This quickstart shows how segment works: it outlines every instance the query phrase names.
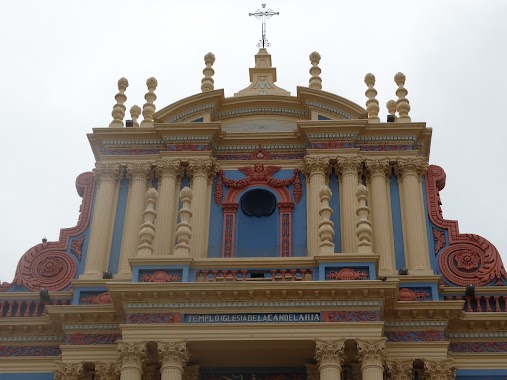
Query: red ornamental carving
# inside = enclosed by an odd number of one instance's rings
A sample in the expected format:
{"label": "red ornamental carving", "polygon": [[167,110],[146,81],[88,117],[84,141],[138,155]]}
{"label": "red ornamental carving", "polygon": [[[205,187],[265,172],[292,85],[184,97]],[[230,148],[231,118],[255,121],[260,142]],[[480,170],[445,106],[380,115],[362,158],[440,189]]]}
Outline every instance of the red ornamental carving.
{"label": "red ornamental carving", "polygon": [[26,252],[19,261],[14,279],[11,283],[2,283],[0,286],[0,291],[6,291],[12,287],[18,285],[32,291],[37,291],[41,288],[56,291],[65,289],[76,275],[77,267],[75,261],[66,251],[72,237],[81,235],[87,227],[89,223],[94,190],[94,180],[92,172],[87,172],[78,176],[76,183],[76,187],[79,195],[83,198],[77,225],[75,227],[61,230],[58,242],[48,242],[39,244],[33,247]]}
{"label": "red ornamental carving", "polygon": [[445,242],[446,244],[445,238],[445,234],[441,231],[434,228],[433,229],[433,234],[435,242],[435,245],[434,250],[436,255],[441,249],[445,247]]}
{"label": "red ornamental carving", "polygon": [[401,288],[399,291],[398,296],[398,300],[401,301],[419,301],[426,300],[430,298],[430,294],[424,291],[415,291],[408,288]]}
{"label": "red ornamental carving", "polygon": [[180,282],[182,277],[176,274],[170,274],[163,271],[157,271],[151,274],[144,274],[141,278],[141,282]]}
{"label": "red ornamental carving", "polygon": [[111,304],[112,302],[110,295],[107,291],[94,296],[87,297],[81,299],[81,302],[89,304]]}
{"label": "red ornamental carving", "polygon": [[449,246],[440,251],[438,262],[443,275],[448,283],[458,286],[474,285],[483,286],[493,282],[497,285],[502,285],[507,278],[507,274],[503,265],[499,254],[495,246],[486,239],[478,235],[472,234],[459,234],[458,221],[443,219],[439,193],[445,186],[446,174],[440,166],[430,165],[427,171],[426,184],[429,218],[435,226],[448,231],[448,240]]}
{"label": "red ornamental carving", "polygon": [[107,344],[115,344],[118,340],[122,338],[122,334],[89,334],[78,333],[72,334],[67,335],[67,343],[71,345],[86,345]]}
{"label": "red ornamental carving", "polygon": [[74,240],[73,241],[71,245],[71,251],[75,253],[78,259],[81,260],[82,254],[82,249],[84,242],[85,237],[84,235],[79,238]]}
{"label": "red ornamental carving", "polygon": [[362,270],[357,271],[351,268],[344,268],[339,271],[332,271],[327,274],[326,278],[329,280],[363,280],[367,279],[368,275],[366,271],[362,271]]}
{"label": "red ornamental carving", "polygon": [[376,321],[380,320],[378,311],[371,311],[365,310],[367,311],[322,311],[322,322],[351,322],[372,321]]}
{"label": "red ornamental carving", "polygon": [[136,313],[134,314],[129,314],[127,317],[127,323],[132,324],[142,324],[163,323],[182,323],[182,317],[181,313]]}

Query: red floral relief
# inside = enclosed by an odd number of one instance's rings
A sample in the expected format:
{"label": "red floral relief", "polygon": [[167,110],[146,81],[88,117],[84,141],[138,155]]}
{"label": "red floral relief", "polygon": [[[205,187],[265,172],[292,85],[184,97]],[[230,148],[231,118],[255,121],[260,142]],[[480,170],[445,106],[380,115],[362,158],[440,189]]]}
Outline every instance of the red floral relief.
{"label": "red floral relief", "polygon": [[434,250],[436,255],[441,249],[445,247],[445,242],[446,244],[445,238],[445,234],[441,231],[434,228],[433,229],[433,234],[435,242],[435,245]]}
{"label": "red floral relief", "polygon": [[80,301],[87,304],[111,304],[112,300],[109,293],[107,291],[94,296],[86,297],[81,299]]}
{"label": "red floral relief", "polygon": [[71,247],[71,251],[75,253],[77,258],[80,260],[81,260],[82,254],[82,249],[84,242],[85,237],[84,235],[79,238],[72,241]]}
{"label": "red floral relief", "polygon": [[156,272],[149,274],[144,274],[141,278],[141,282],[180,282],[181,280],[181,276],[174,274],[170,274],[163,271],[156,271]]}
{"label": "red floral relief", "polygon": [[362,271],[362,270],[357,271],[351,268],[344,268],[338,271],[332,271],[327,274],[326,278],[329,280],[363,280],[368,278],[368,275],[366,271]]}
{"label": "red floral relief", "polygon": [[408,288],[401,288],[399,291],[398,296],[398,300],[401,301],[419,301],[426,300],[430,298],[430,294],[424,291],[415,291]]}
{"label": "red floral relief", "polygon": [[445,186],[446,174],[440,166],[430,165],[427,171],[426,184],[429,217],[435,226],[448,231],[449,246],[444,248],[439,255],[439,265],[443,275],[448,282],[458,286],[475,285],[483,286],[493,281],[498,285],[503,285],[503,280],[507,280],[507,275],[496,247],[486,239],[478,235],[472,234],[460,234],[457,221],[444,219],[442,215],[440,197],[439,193]]}
{"label": "red floral relief", "polygon": [[[94,190],[94,180],[92,172],[87,172],[78,176],[76,180],[76,187],[79,195],[83,198],[80,210],[80,215],[76,227],[61,230],[58,242],[47,242],[39,244],[31,248],[23,255],[18,264],[15,276],[12,283],[2,283],[0,286],[0,291],[6,291],[14,286],[21,286],[33,291],[37,291],[41,288],[55,291],[65,289],[70,283],[75,276],[77,269],[75,261],[66,251],[70,243],[72,237],[79,236],[87,227],[89,223]],[[78,257],[78,252],[74,251]]]}

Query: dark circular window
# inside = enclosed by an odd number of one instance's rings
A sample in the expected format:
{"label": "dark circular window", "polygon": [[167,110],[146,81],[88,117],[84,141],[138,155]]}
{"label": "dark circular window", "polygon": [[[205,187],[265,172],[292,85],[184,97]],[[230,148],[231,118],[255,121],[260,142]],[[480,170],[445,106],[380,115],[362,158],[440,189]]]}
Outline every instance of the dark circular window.
{"label": "dark circular window", "polygon": [[262,189],[254,189],[246,192],[241,198],[241,209],[246,215],[259,217],[271,215],[274,211],[276,207],[276,198],[272,192]]}

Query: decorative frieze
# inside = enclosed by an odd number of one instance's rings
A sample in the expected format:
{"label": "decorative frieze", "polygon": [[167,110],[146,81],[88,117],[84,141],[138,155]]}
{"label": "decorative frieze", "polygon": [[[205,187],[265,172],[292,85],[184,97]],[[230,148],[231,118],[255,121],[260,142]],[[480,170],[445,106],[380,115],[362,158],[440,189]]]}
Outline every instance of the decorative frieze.
{"label": "decorative frieze", "polygon": [[14,346],[0,345],[0,357],[4,357],[7,358],[11,357],[30,356],[60,356],[61,354],[60,345],[52,346],[37,346],[33,345],[27,346],[28,345],[18,346]]}
{"label": "decorative frieze", "polygon": [[384,334],[388,342],[416,342],[439,341],[445,341],[444,331],[438,330],[425,330],[423,331],[386,331]]}

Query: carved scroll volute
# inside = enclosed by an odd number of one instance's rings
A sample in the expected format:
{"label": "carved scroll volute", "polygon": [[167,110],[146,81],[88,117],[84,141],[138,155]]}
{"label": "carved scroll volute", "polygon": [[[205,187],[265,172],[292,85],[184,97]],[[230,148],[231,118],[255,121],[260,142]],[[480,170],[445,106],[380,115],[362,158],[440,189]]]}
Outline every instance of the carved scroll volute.
{"label": "carved scroll volute", "polygon": [[161,361],[162,367],[162,371],[164,367],[174,367],[178,368],[182,371],[189,359],[190,355],[185,342],[180,342],[170,341],[168,342],[159,342],[157,350]]}
{"label": "carved scroll volute", "polygon": [[323,341],[316,341],[316,352],[315,357],[318,363],[319,368],[327,366],[333,366],[341,368],[343,363],[344,357],[344,352],[345,342],[342,340],[327,340]]}
{"label": "carved scroll volute", "polygon": [[118,345],[117,350],[118,348],[119,355],[121,362],[121,368],[123,369],[128,367],[138,369],[142,371],[142,363],[146,356],[146,343],[130,343],[122,341],[117,342]]}
{"label": "carved scroll volute", "polygon": [[385,339],[381,339],[377,340],[358,340],[357,344],[361,362],[362,367],[374,365],[377,366],[382,366],[385,358]]}

